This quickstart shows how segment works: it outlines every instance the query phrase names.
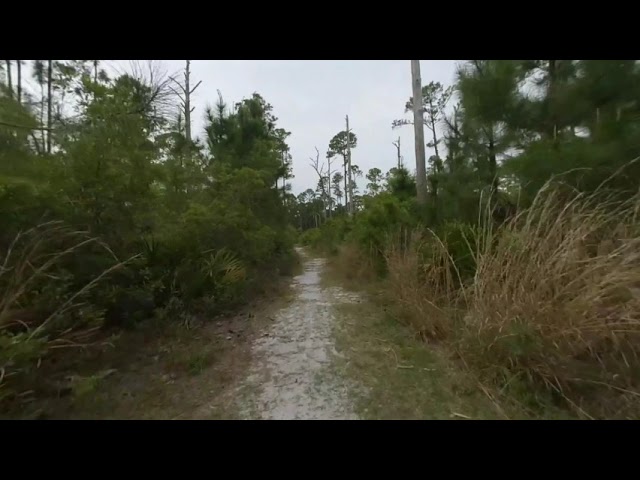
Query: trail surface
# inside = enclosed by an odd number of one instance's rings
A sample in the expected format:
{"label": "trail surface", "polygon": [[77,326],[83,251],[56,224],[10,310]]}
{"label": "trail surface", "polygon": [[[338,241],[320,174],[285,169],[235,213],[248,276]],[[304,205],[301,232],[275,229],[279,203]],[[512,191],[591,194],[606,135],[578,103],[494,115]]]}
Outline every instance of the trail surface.
{"label": "trail surface", "polygon": [[[120,340],[119,349],[107,349],[95,358],[88,356],[83,363],[87,370],[80,372],[78,378],[91,381],[92,393],[45,397],[23,416],[29,418],[136,419],[435,419],[529,418],[517,409],[506,412],[477,387],[477,381],[462,371],[445,349],[426,345],[389,313],[383,296],[371,288],[355,292],[342,287],[350,286],[325,259],[314,258],[303,249],[297,249],[302,261],[302,273],[294,277],[286,288],[275,278],[270,294],[258,299],[234,315],[190,329],[178,324],[159,335],[153,329],[130,332]],[[114,373],[95,382],[96,373],[106,371]]]}
{"label": "trail surface", "polygon": [[354,386],[336,369],[333,361],[338,354],[335,350],[333,332],[337,304],[358,302],[358,296],[339,287],[327,287],[322,284],[321,275],[325,266],[325,260],[308,256],[303,249],[298,249],[303,265],[303,273],[294,277],[292,287],[293,297],[290,303],[279,310],[272,317],[272,325],[252,344],[252,363],[247,377],[236,392],[236,401],[241,418],[278,419],[357,419],[349,394]]}

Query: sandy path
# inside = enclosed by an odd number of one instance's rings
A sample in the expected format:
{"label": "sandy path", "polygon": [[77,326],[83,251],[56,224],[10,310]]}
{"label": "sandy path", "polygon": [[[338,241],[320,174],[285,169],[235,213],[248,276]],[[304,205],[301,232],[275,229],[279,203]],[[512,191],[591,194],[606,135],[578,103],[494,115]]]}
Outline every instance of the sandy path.
{"label": "sandy path", "polygon": [[357,302],[357,296],[338,287],[326,287],[322,285],[320,276],[325,264],[323,259],[311,258],[299,249],[303,264],[304,272],[293,279],[292,288],[295,297],[289,304],[276,312],[271,326],[252,346],[252,364],[247,377],[237,392],[236,399],[241,418],[276,419],[357,419],[347,393],[351,387],[345,379],[332,365],[332,356],[337,355],[333,343],[332,328],[335,317],[334,305],[338,302]]}

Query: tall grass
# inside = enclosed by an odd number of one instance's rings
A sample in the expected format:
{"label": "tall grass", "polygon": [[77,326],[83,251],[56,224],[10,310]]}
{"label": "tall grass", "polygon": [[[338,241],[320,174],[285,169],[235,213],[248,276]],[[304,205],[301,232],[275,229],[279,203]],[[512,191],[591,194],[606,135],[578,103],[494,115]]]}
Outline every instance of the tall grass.
{"label": "tall grass", "polygon": [[463,284],[447,242],[429,231],[403,238],[399,236],[389,244],[385,255],[388,271],[388,288],[404,313],[402,317],[425,337],[451,339],[467,364],[504,391],[526,393],[534,403],[558,401],[585,417],[624,418],[640,410],[640,362],[640,197],[622,201],[602,191],[587,195],[567,191],[550,182],[539,193],[532,205],[501,225],[488,222],[475,239],[468,238],[476,274]]}
{"label": "tall grass", "polygon": [[334,264],[334,269],[340,277],[352,283],[365,283],[374,282],[378,276],[375,263],[375,255],[372,248],[365,250],[360,246],[353,243],[346,243],[338,248],[338,257]]}
{"label": "tall grass", "polygon": [[[119,261],[104,244],[80,231],[75,231],[58,222],[48,222],[16,235],[6,250],[0,254],[0,400],[12,395],[11,382],[30,373],[50,351],[63,348],[87,346],[102,325],[103,312],[93,306],[89,298],[90,291],[110,273],[127,263]],[[65,262],[84,248],[98,247],[107,251],[114,257],[113,265],[83,285],[76,286],[65,267]]]}
{"label": "tall grass", "polygon": [[448,337],[454,328],[455,310],[459,293],[456,288],[458,284],[457,271],[444,243],[431,231],[422,233],[418,230],[406,233],[400,232],[389,241],[384,254],[388,272],[387,278],[388,292],[400,308],[398,312],[399,318],[416,330],[423,339],[428,340],[442,339]]}
{"label": "tall grass", "polygon": [[[566,193],[548,184],[538,195],[531,207],[500,227],[486,229],[475,250],[476,272],[473,283],[467,288],[468,308],[461,345],[473,365],[507,384],[515,379],[535,388],[542,388],[568,402],[579,412],[586,414],[586,409],[604,407],[608,415],[620,413],[629,406],[627,400],[635,400],[640,380],[637,364],[640,342],[640,235],[638,229],[639,198],[618,202],[614,196],[598,192],[590,195],[574,194],[567,198]],[[606,393],[609,399],[617,392],[617,400],[606,405],[586,406]]]}

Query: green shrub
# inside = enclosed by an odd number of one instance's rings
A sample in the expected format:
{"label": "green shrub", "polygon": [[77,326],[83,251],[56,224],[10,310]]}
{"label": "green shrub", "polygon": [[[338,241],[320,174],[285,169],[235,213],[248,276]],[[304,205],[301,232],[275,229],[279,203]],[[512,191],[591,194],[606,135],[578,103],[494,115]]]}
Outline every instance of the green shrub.
{"label": "green shrub", "polygon": [[311,228],[301,233],[299,240],[302,245],[316,247],[320,244],[320,241],[322,233],[320,228]]}
{"label": "green shrub", "polygon": [[384,255],[385,248],[397,232],[409,230],[416,226],[417,221],[411,214],[407,203],[403,203],[396,197],[386,192],[368,200],[365,205],[365,209],[356,216],[352,229],[347,237],[347,241],[354,242],[366,254],[370,255],[379,273],[385,272]]}

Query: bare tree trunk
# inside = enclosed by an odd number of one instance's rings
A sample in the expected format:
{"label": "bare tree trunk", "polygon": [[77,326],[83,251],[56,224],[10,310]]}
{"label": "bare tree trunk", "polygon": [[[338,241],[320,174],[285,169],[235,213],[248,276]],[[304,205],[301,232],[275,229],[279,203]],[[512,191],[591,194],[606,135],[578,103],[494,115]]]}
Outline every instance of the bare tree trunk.
{"label": "bare tree trunk", "polygon": [[431,221],[437,224],[438,218],[438,179],[433,175],[430,179],[431,187],[431,201],[432,205],[431,212]]}
{"label": "bare tree trunk", "polygon": [[393,145],[396,146],[397,152],[397,164],[398,168],[401,168],[402,166],[401,155],[401,145],[400,141],[401,141],[400,137],[399,137],[397,142],[392,142]]}
{"label": "bare tree trunk", "polygon": [[332,199],[331,178],[332,173],[331,168],[331,158],[327,156],[328,171],[327,175],[328,179],[328,184],[329,206],[329,217],[332,218]]}
{"label": "bare tree trunk", "polygon": [[97,83],[98,81],[98,68],[99,60],[93,60],[94,72],[94,83]]}
{"label": "bare tree trunk", "polygon": [[10,97],[13,98],[13,90],[12,79],[11,64],[11,60],[5,60],[6,64],[7,74],[7,84],[9,92]]}
{"label": "bare tree trunk", "polygon": [[[431,180],[432,199],[433,207],[433,221],[437,223],[438,213],[438,179],[437,175],[441,172],[441,162],[438,147],[438,141],[435,121],[433,115],[429,115],[429,129],[431,130],[435,154],[435,158],[433,166],[433,172]],[[430,97],[429,104],[431,111],[434,111],[433,100]]]}
{"label": "bare tree trunk", "polygon": [[40,109],[39,124],[44,127],[40,131],[41,140],[44,151],[45,145],[46,140],[45,138],[46,132],[44,126],[44,117],[45,105],[44,84],[42,83],[40,84],[41,90],[41,102]]}
{"label": "bare tree trunk", "polygon": [[37,136],[35,135],[35,131],[31,131],[30,135],[33,141],[36,152],[37,155],[41,155],[42,151],[41,153],[40,143],[38,140]]}
{"label": "bare tree trunk", "polygon": [[22,104],[22,83],[21,64],[22,60],[16,60],[17,72],[17,95],[18,103]]}
{"label": "bare tree trunk", "polygon": [[489,140],[489,147],[488,145],[489,153],[489,167],[491,178],[491,194],[493,195],[498,192],[499,181],[497,173],[497,161],[496,157],[495,146],[493,136]]}
{"label": "bare tree trunk", "polygon": [[420,205],[426,205],[427,199],[426,165],[425,160],[424,125],[420,68],[420,60],[411,60],[411,66],[413,89],[413,101],[414,127],[415,143],[417,200]]}
{"label": "bare tree trunk", "polygon": [[[432,136],[434,145],[435,155],[439,159],[440,159],[438,147],[438,142],[436,130],[436,125],[434,119],[435,118],[430,118],[430,129],[432,133]],[[433,112],[434,108],[432,100],[430,100],[430,107]],[[436,169],[440,166],[436,165]]]}
{"label": "bare tree trunk", "polygon": [[178,91],[170,87],[173,92],[181,101],[185,119],[185,136],[190,143],[192,139],[191,134],[191,113],[194,111],[195,107],[191,107],[190,97],[202,82],[198,82],[192,89],[190,86],[190,60],[186,60],[186,66],[184,74],[185,81],[183,85],[172,77],[171,80],[178,86],[181,91]]}
{"label": "bare tree trunk", "polygon": [[354,210],[353,201],[352,179],[351,162],[350,136],[350,134],[348,114],[346,117],[346,131],[347,135],[346,136],[347,148],[348,170],[349,192],[349,198],[350,200],[348,204],[348,210],[350,215],[353,215]]}
{"label": "bare tree trunk", "polygon": [[548,60],[548,70],[549,80],[547,96],[548,96],[550,111],[550,117],[551,123],[549,131],[549,135],[553,140],[557,140],[557,122],[555,108],[556,100],[557,67],[556,60]]}
{"label": "bare tree trunk", "polygon": [[286,155],[287,155],[286,151],[283,151],[282,155],[283,173],[283,183],[282,188],[283,200],[283,204],[285,199],[286,191]]}
{"label": "bare tree trunk", "polygon": [[191,141],[191,120],[190,113],[191,115],[190,96],[190,60],[186,60],[185,79],[185,129],[186,137],[189,142]]}
{"label": "bare tree trunk", "polygon": [[310,164],[317,174],[319,179],[318,183],[320,190],[321,200],[323,208],[323,217],[325,221],[327,217],[326,204],[328,196],[326,190],[324,182],[324,165],[320,163],[319,159],[320,155],[319,150],[315,146],[316,154],[316,158],[314,159],[310,156],[311,164]]}
{"label": "bare tree trunk", "polygon": [[52,124],[52,60],[48,60],[47,75],[47,88],[48,92],[47,95],[48,100],[47,103],[47,129],[48,127],[47,136],[47,153],[50,154],[51,152],[51,146],[52,134],[51,130]]}
{"label": "bare tree trunk", "polygon": [[344,170],[344,188],[345,194],[344,192],[345,202],[345,210],[347,210],[348,212],[349,198],[348,192],[347,177],[348,179],[347,170],[347,160],[345,157],[344,160],[343,164]]}

